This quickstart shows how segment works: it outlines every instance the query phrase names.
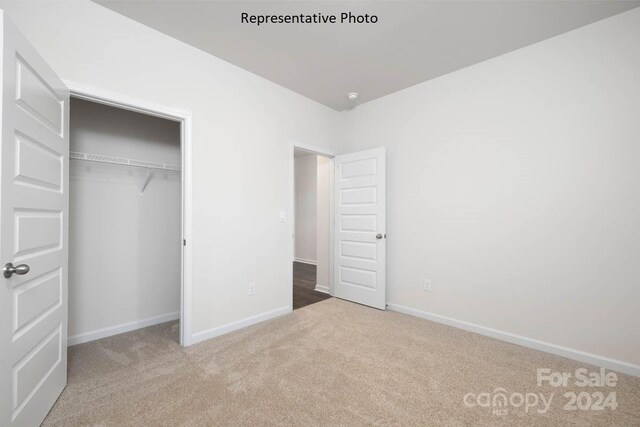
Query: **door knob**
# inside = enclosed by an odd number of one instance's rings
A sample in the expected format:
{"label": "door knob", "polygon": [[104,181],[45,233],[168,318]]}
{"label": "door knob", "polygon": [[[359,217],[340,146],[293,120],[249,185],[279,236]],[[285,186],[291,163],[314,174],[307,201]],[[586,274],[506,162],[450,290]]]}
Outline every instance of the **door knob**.
{"label": "door knob", "polygon": [[12,263],[8,263],[4,266],[3,270],[3,274],[5,278],[10,278],[14,273],[19,275],[23,275],[27,274],[30,270],[30,268],[28,265],[24,264],[19,265],[14,267]]}
{"label": "door knob", "polygon": [[376,239],[380,240],[381,239],[383,238],[383,235],[379,233],[379,234],[376,235]]}

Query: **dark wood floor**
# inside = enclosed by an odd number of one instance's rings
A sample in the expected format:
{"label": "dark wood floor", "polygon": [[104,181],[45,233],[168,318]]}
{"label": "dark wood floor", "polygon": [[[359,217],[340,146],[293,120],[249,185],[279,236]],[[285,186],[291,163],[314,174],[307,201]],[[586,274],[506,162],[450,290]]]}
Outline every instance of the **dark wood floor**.
{"label": "dark wood floor", "polygon": [[332,297],[328,294],[315,290],[316,280],[316,266],[298,262],[293,262],[293,308],[294,310]]}

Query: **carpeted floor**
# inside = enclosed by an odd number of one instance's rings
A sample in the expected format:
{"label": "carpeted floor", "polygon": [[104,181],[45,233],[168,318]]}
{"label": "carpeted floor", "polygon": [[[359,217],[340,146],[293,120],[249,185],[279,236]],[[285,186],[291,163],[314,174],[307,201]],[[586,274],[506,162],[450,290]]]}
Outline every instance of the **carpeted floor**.
{"label": "carpeted floor", "polygon": [[[583,366],[595,371],[591,366],[397,313],[379,311],[333,298],[295,311],[291,314],[184,349],[177,344],[177,322],[167,323],[73,347],[69,351],[69,378],[67,387],[45,421],[45,425],[153,426],[334,425],[536,425],[544,426],[579,425],[625,426],[640,425],[640,379],[618,374],[617,387],[600,388],[536,386],[536,368],[549,368],[553,371],[572,372]],[[546,400],[554,393],[549,411],[541,415],[542,402],[526,411],[524,406],[488,407],[477,406],[477,396],[484,404],[485,392],[492,398],[497,388],[502,388],[510,398],[513,393],[542,393]],[[618,407],[614,410],[564,410],[565,392],[616,392]],[[466,407],[463,399],[468,392],[467,402],[476,402],[474,407]]]}

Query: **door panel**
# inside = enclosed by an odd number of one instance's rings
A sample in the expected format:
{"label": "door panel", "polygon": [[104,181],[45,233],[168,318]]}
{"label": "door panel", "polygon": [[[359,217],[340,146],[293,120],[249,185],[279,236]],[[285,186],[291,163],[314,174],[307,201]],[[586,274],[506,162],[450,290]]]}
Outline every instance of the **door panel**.
{"label": "door panel", "polygon": [[386,233],[385,229],[386,215],[385,148],[371,150],[343,155],[335,157],[335,184],[336,188],[335,217],[335,281],[335,296],[381,309],[386,309],[385,261],[386,257]]}
{"label": "door panel", "polygon": [[16,182],[24,185],[37,187],[57,192],[62,192],[63,176],[63,157],[55,151],[51,150],[44,145],[18,132],[16,134]]}
{"label": "door panel", "polygon": [[64,116],[64,100],[46,81],[41,75],[28,64],[21,56],[20,52],[16,52],[15,58],[16,70],[16,93],[15,104],[38,120],[59,135],[61,135]]}
{"label": "door panel", "polygon": [[1,277],[0,294],[0,426],[35,426],[40,424],[66,384],[67,338],[67,258],[68,166],[68,130],[69,92],[27,41],[2,13],[2,133],[0,213],[0,266],[8,263],[29,265],[30,270],[23,275],[14,274],[9,278]]}

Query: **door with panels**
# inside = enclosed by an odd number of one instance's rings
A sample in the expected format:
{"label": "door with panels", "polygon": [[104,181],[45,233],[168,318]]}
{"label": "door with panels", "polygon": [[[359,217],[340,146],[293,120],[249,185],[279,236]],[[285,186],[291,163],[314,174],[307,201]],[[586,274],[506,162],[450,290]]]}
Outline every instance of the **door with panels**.
{"label": "door with panels", "polygon": [[69,91],[28,42],[2,13],[2,112],[1,119],[2,137],[0,173],[1,186],[0,201],[0,261],[4,269],[0,290],[0,426],[35,426],[40,424],[66,384],[67,354],[67,286],[68,132]]}
{"label": "door with panels", "polygon": [[386,163],[384,147],[365,151],[336,156],[334,160],[335,167],[334,258],[334,293],[336,297],[348,300],[380,309],[386,309],[386,288],[385,271],[386,249]]}

